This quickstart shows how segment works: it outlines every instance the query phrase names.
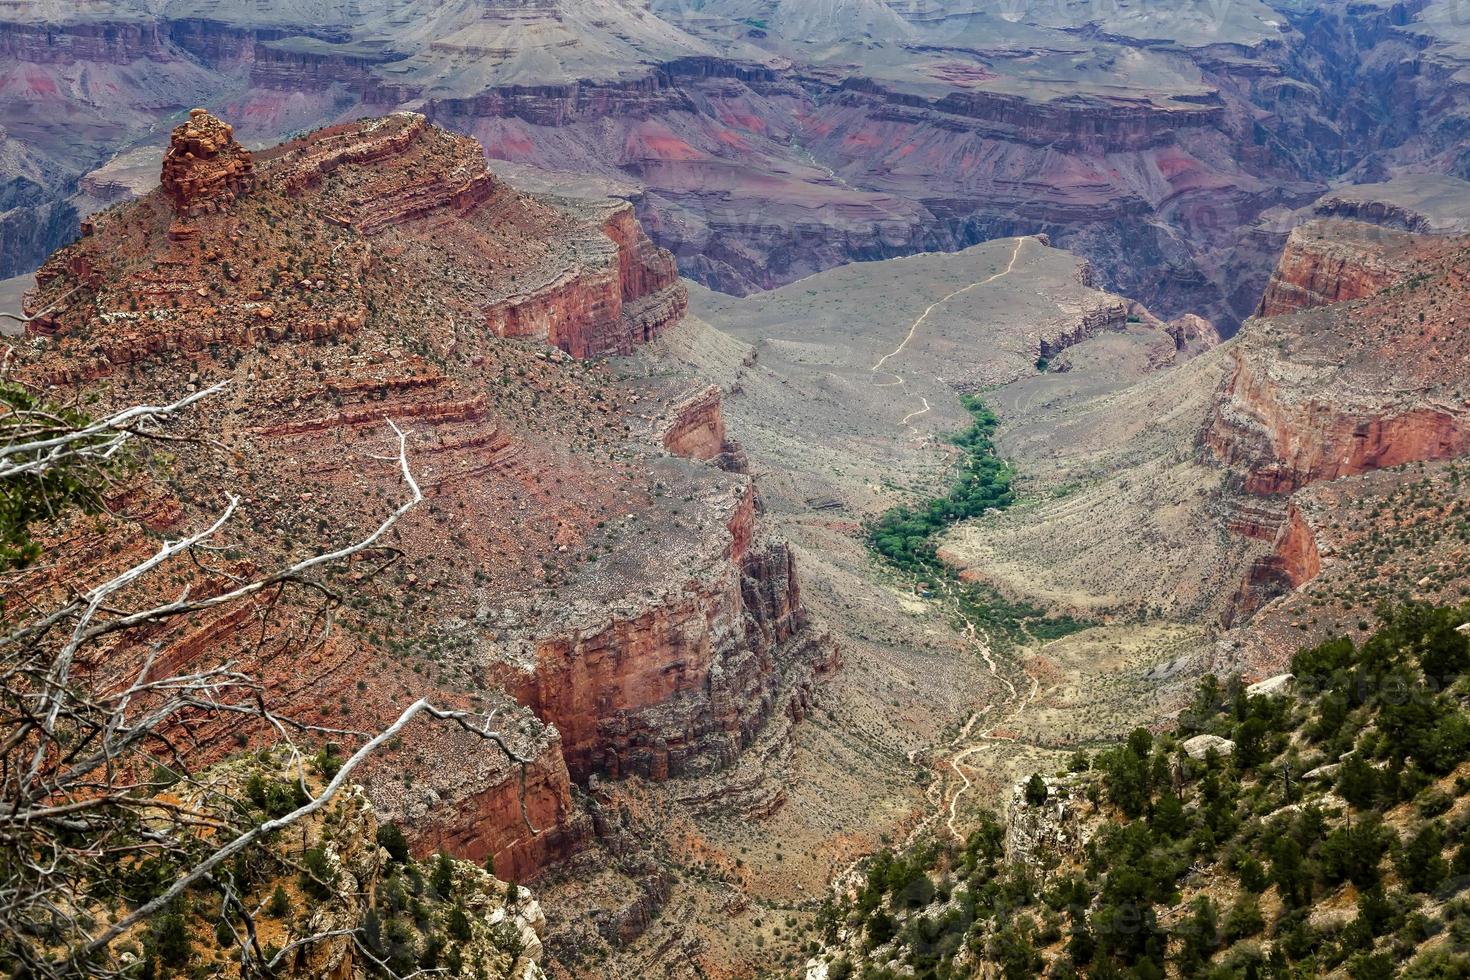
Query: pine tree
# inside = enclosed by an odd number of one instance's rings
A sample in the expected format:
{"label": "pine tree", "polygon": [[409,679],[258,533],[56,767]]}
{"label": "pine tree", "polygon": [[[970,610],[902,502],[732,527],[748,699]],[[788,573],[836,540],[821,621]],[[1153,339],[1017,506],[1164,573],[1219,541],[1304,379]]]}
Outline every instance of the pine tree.
{"label": "pine tree", "polygon": [[453,889],[453,871],[452,860],[447,853],[441,852],[436,856],[434,865],[430,878],[430,885],[433,891],[438,897],[446,899],[451,896]]}

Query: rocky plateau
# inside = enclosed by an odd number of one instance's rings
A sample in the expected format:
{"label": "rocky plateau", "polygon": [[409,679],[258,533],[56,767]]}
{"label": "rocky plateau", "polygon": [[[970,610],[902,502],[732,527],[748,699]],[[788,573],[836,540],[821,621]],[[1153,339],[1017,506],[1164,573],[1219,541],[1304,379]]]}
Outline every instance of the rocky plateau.
{"label": "rocky plateau", "polygon": [[[229,125],[200,110],[175,130],[160,189],[98,215],[42,268],[27,304],[31,344],[19,374],[48,392],[84,391],[102,408],[219,386],[194,417],[204,439],[137,473],[102,525],[88,519],[55,527],[47,545],[66,560],[23,575],[14,588],[38,597],[136,560],[158,539],[215,519],[224,487],[241,497],[218,568],[177,572],[205,595],[237,573],[270,568],[364,535],[409,494],[389,452],[398,426],[424,500],[393,529],[391,547],[367,553],[336,580],[353,591],[331,632],[303,653],[295,642],[318,614],[308,596],[281,596],[268,622],[262,605],[246,604],[119,648],[90,668],[102,677],[125,674],[152,645],[160,670],[234,658],[311,720],[381,727],[417,695],[490,715],[529,764],[517,767],[475,737],[425,726],[405,732],[363,781],[374,810],[401,823],[421,855],[443,849],[520,880],[599,844],[584,790],[598,780],[691,778],[722,773],[779,718],[775,739],[808,709],[814,677],[837,663],[836,649],[803,606],[792,551],[763,527],[751,478],[715,465],[736,449],[724,437],[718,392],[673,377],[664,384],[625,385],[598,356],[632,350],[677,324],[687,300],[668,253],[647,242],[627,203],[574,204],[522,195],[488,173],[480,146],[409,113],[330,128],[253,155],[234,141]],[[232,751],[260,732],[227,729],[197,734],[202,759]]]}

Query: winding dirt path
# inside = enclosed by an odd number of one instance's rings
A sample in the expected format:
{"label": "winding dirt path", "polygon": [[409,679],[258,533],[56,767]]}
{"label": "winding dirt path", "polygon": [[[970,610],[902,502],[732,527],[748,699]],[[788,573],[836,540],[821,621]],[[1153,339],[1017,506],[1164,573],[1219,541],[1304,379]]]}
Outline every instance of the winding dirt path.
{"label": "winding dirt path", "polygon": [[[960,799],[973,788],[974,782],[962,766],[965,759],[984,750],[989,742],[1015,742],[1015,737],[995,735],[995,731],[1002,726],[1019,718],[1034,701],[1039,693],[1039,683],[1033,675],[1026,674],[1031,689],[1020,699],[1014,684],[997,671],[986,641],[975,635],[975,640],[991,674],[1007,687],[1009,694],[1005,704],[1010,710],[992,726],[974,736],[975,742],[948,759],[949,768],[961,779],[962,784],[949,799],[946,827],[956,840],[963,840],[956,826]],[[952,747],[969,738],[968,731],[981,716],[991,710],[991,705],[972,716],[955,741],[951,743]],[[974,637],[974,627],[971,622],[968,629]]]}
{"label": "winding dirt path", "polygon": [[[945,746],[949,750],[960,749],[946,759],[946,764],[961,779],[961,786],[951,795],[946,794],[943,780],[935,780],[925,793],[933,810],[917,823],[899,846],[900,851],[910,846],[937,821],[944,818],[946,829],[958,840],[963,840],[956,825],[960,799],[973,788],[974,782],[963,766],[965,759],[987,747],[990,742],[1010,742],[1016,739],[993,734],[997,729],[1021,716],[1038,695],[1038,680],[1019,668],[1030,683],[1030,691],[1022,698],[1016,685],[997,665],[988,640],[971,620],[966,619],[966,633],[985,663],[989,674],[1006,688],[1006,696],[999,704],[991,703],[972,713],[958,734]],[[998,280],[1012,272],[1027,238],[1017,236],[1011,256],[1004,270],[955,290],[931,304],[915,319],[903,341],[871,366],[870,372],[887,374],[893,380],[874,383],[875,388],[906,385],[904,376],[882,367],[887,361],[901,353],[933,311],[955,297]],[[832,877],[832,887],[839,891],[855,884],[856,870],[866,856],[857,858]],[[978,734],[971,734],[975,724],[998,708],[1008,709],[994,724]],[[914,419],[932,411],[929,402],[921,396],[923,408],[905,415],[898,425],[907,426]],[[909,762],[916,765],[924,749],[917,749],[908,753]]]}
{"label": "winding dirt path", "polygon": [[[974,781],[965,770],[964,760],[994,743],[1019,741],[1014,737],[994,734],[996,730],[1022,716],[1039,694],[1039,681],[1020,667],[1031,688],[1023,697],[1012,680],[1003,672],[993,656],[988,639],[970,620],[966,619],[966,634],[985,663],[991,676],[1004,686],[1007,695],[998,703],[989,703],[972,713],[962,728],[945,748],[952,752],[944,763],[961,779],[961,784],[952,795],[947,794],[944,779],[935,779],[925,792],[931,811],[915,825],[896,848],[901,851],[910,848],[929,828],[942,819],[949,834],[959,842],[964,839],[957,826],[959,802],[974,786]],[[863,855],[853,860],[831,879],[831,888],[839,893],[859,884],[857,868],[869,855]],[[983,731],[972,735],[974,726],[999,708],[1008,710]],[[915,749],[906,754],[910,763],[916,766],[926,749]]]}
{"label": "winding dirt path", "polygon": [[923,403],[923,408],[910,413],[903,418],[899,424],[907,426],[911,420],[928,413],[932,409],[926,398],[920,396]]}
{"label": "winding dirt path", "polygon": [[1005,269],[988,277],[955,290],[930,304],[912,324],[906,336],[897,348],[880,358],[869,370],[873,372],[879,371],[888,360],[902,352],[934,310],[960,295],[982,286],[987,285],[1009,274],[1017,261],[1026,238],[1018,237],[1010,259]]}

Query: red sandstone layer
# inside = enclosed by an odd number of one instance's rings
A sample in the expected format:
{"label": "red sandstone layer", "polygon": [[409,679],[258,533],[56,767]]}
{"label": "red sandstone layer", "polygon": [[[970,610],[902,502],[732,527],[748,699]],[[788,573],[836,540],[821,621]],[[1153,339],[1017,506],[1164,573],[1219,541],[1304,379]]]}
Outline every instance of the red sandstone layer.
{"label": "red sandstone layer", "polygon": [[1411,238],[1406,234],[1377,226],[1341,220],[1313,221],[1292,231],[1258,308],[1257,316],[1270,317],[1370,296],[1404,277],[1411,262]]}
{"label": "red sandstone layer", "polygon": [[[636,773],[655,778],[728,766],[771,716],[799,710],[812,651],[789,551],[758,536],[749,481],[669,456],[669,448],[704,456],[698,422],[670,448],[635,417],[636,396],[607,370],[485,328],[526,314],[520,335],[584,355],[631,349],[683,314],[684,296],[668,255],[647,242],[627,205],[560,205],[519,194],[486,173],[479,147],[406,114],[324,131],[258,156],[255,183],[208,180],[190,184],[188,234],[177,231],[173,202],[160,192],[110,212],[42,270],[31,329],[51,343],[23,372],[38,383],[91,386],[107,405],[143,402],[225,380],[226,393],[199,404],[196,420],[211,442],[184,445],[169,468],[177,495],[133,510],[119,531],[132,546],[101,549],[89,560],[106,567],[147,546],[141,525],[175,534],[210,517],[221,487],[241,487],[245,500],[230,546],[264,568],[309,548],[363,534],[404,491],[397,473],[381,460],[387,418],[402,426],[425,502],[393,530],[392,551],[345,569],[332,586],[349,597],[330,640],[302,657],[290,639],[310,632],[310,596],[287,596],[276,609],[291,627],[258,645],[254,609],[192,622],[158,641],[160,664],[181,668],[203,658],[235,655],[300,716],[334,726],[377,727],[421,693],[447,706],[492,712],[532,761],[524,774],[480,742],[469,746],[429,726],[411,731],[368,775],[374,803],[403,822],[422,851],[445,844],[522,877],[586,842],[590,827],[572,800],[572,778]],[[202,733],[202,751],[232,751],[236,732]],[[93,551],[58,548],[82,562]],[[103,570],[68,569],[83,580]]]}
{"label": "red sandstone layer", "polygon": [[1307,488],[1408,464],[1455,459],[1470,452],[1470,401],[1461,385],[1470,364],[1470,336],[1454,315],[1470,284],[1466,274],[1470,253],[1463,241],[1429,238],[1340,220],[1322,220],[1294,231],[1262,306],[1272,316],[1249,321],[1227,354],[1232,365],[1199,438],[1205,454],[1231,473],[1230,528],[1238,534],[1273,542],[1271,554],[1251,567],[1226,619],[1238,621],[1277,595],[1300,587],[1322,572],[1321,555],[1313,527],[1296,504],[1297,494]]}

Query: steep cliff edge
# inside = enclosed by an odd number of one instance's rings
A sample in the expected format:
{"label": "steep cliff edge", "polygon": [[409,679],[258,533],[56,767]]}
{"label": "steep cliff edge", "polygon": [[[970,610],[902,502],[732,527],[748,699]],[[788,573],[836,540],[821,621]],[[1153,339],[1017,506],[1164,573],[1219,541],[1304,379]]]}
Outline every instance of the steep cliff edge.
{"label": "steep cliff edge", "polygon": [[[330,637],[303,654],[289,647],[290,628],[262,643],[247,630],[250,609],[161,639],[160,661],[178,667],[229,651],[262,676],[268,691],[318,719],[351,714],[354,726],[378,725],[418,694],[496,715],[531,764],[522,771],[470,741],[414,730],[365,777],[374,806],[400,820],[420,851],[444,847],[523,878],[587,845],[594,830],[572,787],[595,774],[659,779],[726,768],[771,718],[803,700],[813,664],[828,655],[802,609],[791,553],[758,528],[750,479],[669,451],[702,457],[699,444],[667,446],[636,413],[640,396],[602,364],[578,359],[643,344],[682,316],[685,298],[668,255],[647,242],[626,204],[577,203],[522,195],[488,174],[479,146],[408,114],[323,130],[273,149],[248,155],[219,121],[200,113],[178,129],[161,190],[98,216],[82,239],[46,264],[28,306],[39,350],[20,370],[38,385],[80,385],[106,405],[130,404],[226,382],[223,391],[199,404],[199,425],[210,441],[181,446],[161,485],[139,487],[102,544],[70,553],[85,567],[107,567],[147,548],[149,533],[176,533],[209,517],[221,488],[237,488],[245,499],[231,552],[240,568],[261,568],[373,526],[404,488],[381,454],[388,419],[402,427],[425,500],[396,529],[386,565],[363,562],[337,584],[351,594]],[[313,619],[309,597],[285,597],[275,610],[298,629]],[[217,730],[200,739],[206,753],[252,733]],[[671,378],[670,400],[688,389],[688,379]]]}
{"label": "steep cliff edge", "polygon": [[1229,351],[1229,371],[1200,435],[1207,457],[1225,469],[1237,500],[1239,532],[1273,542],[1271,553],[1253,563],[1225,619],[1238,624],[1275,597],[1313,580],[1323,567],[1316,535],[1337,518],[1308,519],[1294,496],[1306,488],[1385,469],[1455,459],[1470,451],[1470,392],[1465,383],[1470,351],[1465,328],[1454,311],[1464,290],[1465,240],[1411,234],[1340,219],[1314,221],[1294,232],[1263,303],[1263,317],[1249,322]]}
{"label": "steep cliff edge", "polygon": [[1346,221],[1315,222],[1295,231],[1263,305],[1281,313],[1252,321],[1227,353],[1232,365],[1218,404],[1204,430],[1201,444],[1223,465],[1240,473],[1244,491],[1257,496],[1285,496],[1308,484],[1412,462],[1442,459],[1460,454],[1470,442],[1464,368],[1470,349],[1466,330],[1452,310],[1463,288],[1464,241],[1421,237]]}
{"label": "steep cliff edge", "polygon": [[1255,315],[1267,317],[1368,297],[1405,276],[1417,257],[1414,237],[1379,225],[1339,219],[1318,220],[1293,228]]}

